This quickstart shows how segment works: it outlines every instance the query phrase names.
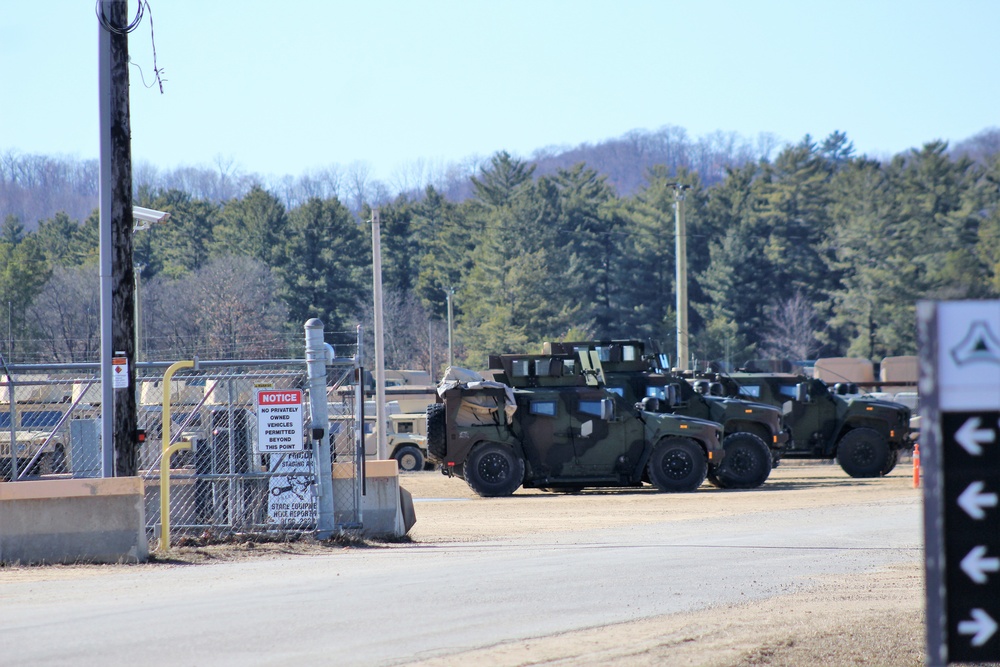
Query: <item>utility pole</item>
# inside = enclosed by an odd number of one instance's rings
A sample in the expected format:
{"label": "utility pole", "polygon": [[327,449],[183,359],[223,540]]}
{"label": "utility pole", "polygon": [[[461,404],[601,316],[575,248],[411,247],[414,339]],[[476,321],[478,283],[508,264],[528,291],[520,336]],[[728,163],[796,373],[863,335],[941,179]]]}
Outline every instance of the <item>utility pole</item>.
{"label": "utility pole", "polygon": [[[111,476],[112,463],[117,476],[135,476],[138,472],[137,418],[135,388],[134,273],[132,259],[132,232],[133,226],[129,96],[127,12],[127,0],[100,0],[97,7],[99,14],[99,97],[100,119],[100,266],[101,290],[102,466],[104,476]],[[125,364],[121,370],[127,377],[123,383],[113,381],[112,357],[124,358]]]}
{"label": "utility pole", "polygon": [[684,191],[691,188],[690,184],[672,183],[675,194],[675,246],[676,268],[676,306],[677,366],[678,370],[688,370],[689,361],[688,304],[687,262],[686,249],[686,233],[683,204],[685,198]]}
{"label": "utility pole", "polygon": [[384,329],[383,324],[383,310],[380,235],[380,222],[379,211],[377,207],[373,212],[372,223],[373,257],[374,320],[376,387],[376,417],[377,459],[384,460],[388,459],[386,426],[387,422],[385,399]]}

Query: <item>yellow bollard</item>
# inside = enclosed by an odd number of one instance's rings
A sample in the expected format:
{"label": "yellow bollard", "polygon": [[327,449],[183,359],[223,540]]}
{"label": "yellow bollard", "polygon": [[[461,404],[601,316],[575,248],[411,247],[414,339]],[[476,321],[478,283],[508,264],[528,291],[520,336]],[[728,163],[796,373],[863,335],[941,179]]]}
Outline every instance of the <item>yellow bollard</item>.
{"label": "yellow bollard", "polygon": [[170,518],[169,511],[170,489],[170,459],[175,452],[186,449],[191,449],[192,445],[189,440],[183,440],[167,448],[163,454],[160,464],[161,524],[160,541],[158,547],[159,552],[169,550],[170,542]]}
{"label": "yellow bollard", "polygon": [[161,523],[161,535],[158,549],[162,551],[169,549],[170,539],[169,498],[170,494],[170,458],[174,452],[184,449],[190,449],[192,444],[188,441],[184,441],[171,445],[171,388],[170,383],[175,372],[185,368],[197,368],[197,360],[189,360],[175,362],[164,372],[163,387],[163,396],[161,417],[162,425],[162,449],[160,467]]}

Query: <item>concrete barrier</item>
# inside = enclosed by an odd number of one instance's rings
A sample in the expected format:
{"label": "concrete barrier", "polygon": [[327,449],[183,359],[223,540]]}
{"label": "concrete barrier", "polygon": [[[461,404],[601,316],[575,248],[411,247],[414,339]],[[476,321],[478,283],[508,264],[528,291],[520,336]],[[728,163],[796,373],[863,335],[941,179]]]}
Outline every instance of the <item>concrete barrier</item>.
{"label": "concrete barrier", "polygon": [[[403,537],[416,522],[411,495],[399,485],[398,463],[394,460],[377,460],[365,462],[365,493],[362,497],[362,536],[367,537]],[[335,463],[333,469],[334,509],[335,523],[343,524],[351,518],[353,507],[342,507],[343,499],[353,497],[354,479],[354,463]]]}
{"label": "concrete barrier", "polygon": [[145,529],[142,479],[135,477],[117,478],[49,480],[0,483],[0,563],[144,562],[148,557],[148,546]]}

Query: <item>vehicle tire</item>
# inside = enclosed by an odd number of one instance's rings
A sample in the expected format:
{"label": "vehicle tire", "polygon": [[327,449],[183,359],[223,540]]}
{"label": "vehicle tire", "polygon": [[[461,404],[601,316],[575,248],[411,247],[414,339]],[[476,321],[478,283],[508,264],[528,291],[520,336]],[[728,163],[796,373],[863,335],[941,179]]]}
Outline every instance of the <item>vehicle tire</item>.
{"label": "vehicle tire", "polygon": [[890,456],[887,460],[886,465],[881,472],[881,475],[884,476],[888,475],[896,466],[899,460],[900,455],[900,451],[897,449],[895,449],[890,452]]}
{"label": "vehicle tire", "polygon": [[524,460],[508,447],[496,443],[484,442],[474,447],[465,463],[463,473],[468,485],[479,495],[485,497],[509,496],[522,484],[525,472]]}
{"label": "vehicle tire", "polygon": [[427,415],[427,446],[430,457],[439,461],[444,461],[446,454],[446,415],[445,411],[446,407],[444,403],[436,403],[428,405],[426,413]]}
{"label": "vehicle tire", "polygon": [[657,443],[652,452],[647,467],[649,478],[653,485],[663,492],[691,492],[698,488],[707,477],[708,465],[705,453],[698,444],[687,438],[674,437],[664,439]]}
{"label": "vehicle tire", "polygon": [[759,487],[766,481],[772,468],[772,458],[770,450],[763,440],[755,434],[747,432],[735,432],[726,437],[723,442],[725,453],[722,463],[712,475],[712,483],[722,489],[745,489]]}
{"label": "vehicle tire", "polygon": [[67,460],[64,446],[60,443],[56,443],[51,453],[45,455],[40,462],[40,470],[41,474],[62,474],[67,472]]}
{"label": "vehicle tire", "polygon": [[405,472],[422,471],[424,467],[424,456],[418,447],[411,445],[404,445],[396,450],[393,457],[397,461],[400,472]]}
{"label": "vehicle tire", "polygon": [[839,464],[846,473],[855,478],[869,478],[881,476],[889,464],[891,453],[886,439],[876,430],[862,427],[851,430],[844,435],[838,443],[837,458]]}

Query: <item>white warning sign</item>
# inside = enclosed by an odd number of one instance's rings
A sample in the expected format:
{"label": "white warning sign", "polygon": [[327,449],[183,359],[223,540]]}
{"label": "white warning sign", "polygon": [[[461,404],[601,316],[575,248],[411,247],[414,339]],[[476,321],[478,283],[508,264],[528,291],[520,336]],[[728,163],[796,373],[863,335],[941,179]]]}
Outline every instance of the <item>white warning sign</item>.
{"label": "white warning sign", "polygon": [[263,453],[283,453],[304,450],[302,427],[302,391],[295,389],[274,390],[270,389],[260,389],[257,394],[258,452]]}

